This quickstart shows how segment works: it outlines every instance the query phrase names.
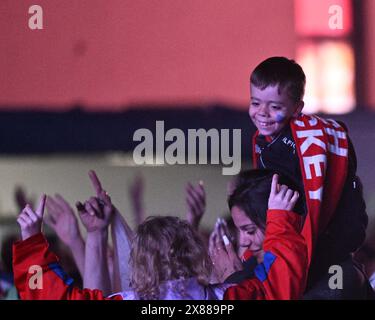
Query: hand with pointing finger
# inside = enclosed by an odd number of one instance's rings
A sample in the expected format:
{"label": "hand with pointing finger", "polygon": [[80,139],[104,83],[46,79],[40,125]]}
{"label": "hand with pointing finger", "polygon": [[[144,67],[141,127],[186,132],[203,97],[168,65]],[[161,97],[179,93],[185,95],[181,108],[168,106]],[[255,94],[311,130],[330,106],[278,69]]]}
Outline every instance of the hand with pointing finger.
{"label": "hand with pointing finger", "polygon": [[108,245],[108,227],[114,214],[115,209],[107,192],[103,189],[100,181],[95,172],[91,169],[89,176],[95,192],[97,196],[93,197],[83,203],[78,202],[76,205],[82,222],[87,230],[87,234],[85,250],[84,276],[83,283],[84,287],[89,288],[96,288],[101,290],[106,294],[111,293],[111,278],[108,269],[107,259],[108,259],[107,251]]}
{"label": "hand with pointing finger", "polygon": [[299,196],[298,192],[290,189],[285,185],[280,185],[278,182],[279,176],[276,174],[274,174],[272,179],[271,190],[268,203],[268,209],[274,209],[292,211],[298,200]]}
{"label": "hand with pointing finger", "polygon": [[102,187],[100,182],[94,170],[89,171],[89,176],[96,194],[96,197],[92,197],[83,204],[81,202],[77,202],[76,206],[81,220],[88,232],[92,232],[100,230],[107,228],[109,224],[114,211],[114,208],[112,204],[109,196],[106,191]]}
{"label": "hand with pointing finger", "polygon": [[20,225],[21,231],[22,240],[25,240],[32,236],[33,236],[41,232],[42,225],[45,205],[46,201],[46,196],[47,195],[43,194],[40,199],[37,209],[34,211],[28,203],[19,215],[17,219],[18,224]]}

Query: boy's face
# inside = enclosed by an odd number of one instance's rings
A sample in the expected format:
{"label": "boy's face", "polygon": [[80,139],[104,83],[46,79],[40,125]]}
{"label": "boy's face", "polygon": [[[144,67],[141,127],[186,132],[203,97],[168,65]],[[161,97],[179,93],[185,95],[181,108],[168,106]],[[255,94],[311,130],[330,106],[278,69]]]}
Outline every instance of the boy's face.
{"label": "boy's face", "polygon": [[262,90],[251,84],[250,89],[251,103],[250,101],[249,114],[251,119],[259,131],[260,135],[275,137],[286,125],[291,117],[299,114],[303,107],[303,101],[295,103],[288,95],[287,91],[285,89],[278,92],[279,86],[269,86]]}

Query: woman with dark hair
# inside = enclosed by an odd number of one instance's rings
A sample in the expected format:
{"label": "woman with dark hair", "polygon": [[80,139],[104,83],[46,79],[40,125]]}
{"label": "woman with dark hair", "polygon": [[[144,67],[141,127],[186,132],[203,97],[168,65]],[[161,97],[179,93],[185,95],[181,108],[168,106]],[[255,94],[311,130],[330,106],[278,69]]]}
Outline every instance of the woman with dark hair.
{"label": "woman with dark hair", "polygon": [[[228,201],[233,221],[237,229],[237,243],[242,253],[241,259],[238,257],[224,228],[219,223],[210,240],[210,252],[215,265],[215,269],[218,279],[222,282],[239,284],[228,289],[226,295],[227,299],[297,299],[301,298],[305,287],[307,274],[306,246],[300,233],[303,222],[303,213],[299,193],[288,179],[269,170],[259,169],[243,172],[237,176],[230,186],[231,190]],[[254,291],[254,284],[259,280],[259,289]]]}

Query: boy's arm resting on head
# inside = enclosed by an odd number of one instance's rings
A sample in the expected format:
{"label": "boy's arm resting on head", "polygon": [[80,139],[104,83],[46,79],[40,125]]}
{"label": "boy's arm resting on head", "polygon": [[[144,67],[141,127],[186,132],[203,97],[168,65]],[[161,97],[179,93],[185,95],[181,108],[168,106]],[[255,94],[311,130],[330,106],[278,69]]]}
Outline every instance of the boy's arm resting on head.
{"label": "boy's arm resting on head", "polygon": [[265,253],[263,263],[259,264],[255,270],[256,278],[246,280],[238,285],[228,288],[224,297],[226,299],[235,300],[239,299],[284,300],[297,299],[301,298],[305,288],[307,273],[307,249],[303,237],[299,234],[302,222],[302,217],[290,211],[284,210],[268,210],[267,219],[266,234],[263,247]]}
{"label": "boy's arm resting on head", "polygon": [[[16,242],[13,247],[13,262],[14,278],[15,284],[22,300],[61,300],[65,299],[70,300],[103,300],[107,299],[100,290],[93,290],[85,289],[81,290],[72,286],[72,279],[67,276],[59,265],[57,256],[48,250],[48,244],[42,233],[38,233],[23,241]],[[121,296],[114,296],[109,299],[116,300],[122,300]]]}

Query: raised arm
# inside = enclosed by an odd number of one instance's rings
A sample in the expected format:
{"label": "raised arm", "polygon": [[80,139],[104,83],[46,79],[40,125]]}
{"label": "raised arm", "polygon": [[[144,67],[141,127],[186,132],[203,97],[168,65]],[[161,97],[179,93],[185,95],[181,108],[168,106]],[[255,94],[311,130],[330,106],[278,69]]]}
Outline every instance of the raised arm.
{"label": "raised arm", "polygon": [[190,183],[187,184],[186,189],[186,201],[187,207],[186,220],[197,230],[198,230],[200,222],[205,212],[206,206],[206,195],[203,183],[201,180],[198,185],[194,186]]}
{"label": "raised arm", "polygon": [[[63,299],[76,300],[102,300],[106,299],[101,290],[91,290],[87,289],[81,290],[73,285],[73,281],[63,270],[59,264],[58,259],[49,249],[48,243],[41,232],[45,205],[46,201],[46,195],[43,195],[40,199],[37,209],[34,211],[29,204],[22,210],[17,220],[21,230],[22,241],[16,242],[13,247],[13,267],[15,284],[22,300],[59,300]],[[122,300],[121,296],[117,295],[110,298],[111,299]]]}
{"label": "raised arm", "polygon": [[86,245],[85,250],[84,279],[84,288],[96,288],[102,290],[105,295],[111,294],[111,284],[107,260],[108,232],[108,227],[114,211],[110,198],[106,191],[102,188],[101,184],[95,172],[90,170],[89,175],[90,179],[96,194],[96,197],[92,197],[83,204],[79,202],[76,204],[80,218],[87,231]]}
{"label": "raised arm", "polygon": [[[303,237],[300,233],[302,229],[303,221],[302,217],[292,211],[297,203],[299,196],[298,192],[290,189],[287,186],[278,184],[278,176],[274,175],[272,182],[271,191],[268,204],[267,222],[265,240],[263,246],[265,253],[264,261],[262,265],[263,269],[256,273],[259,279],[262,280],[267,299],[300,299],[305,289],[308,269],[307,246]],[[263,278],[261,275],[264,270]]]}
{"label": "raised arm", "polygon": [[62,242],[69,247],[77,267],[83,280],[84,274],[85,248],[85,244],[79,229],[78,222],[74,211],[68,202],[60,195],[56,193],[55,197],[48,196],[47,198],[46,205],[48,213],[44,218],[44,222],[53,229]]}
{"label": "raised arm", "polygon": [[46,201],[46,196],[47,195],[43,194],[40,199],[37,209],[34,211],[31,206],[32,205],[27,204],[18,216],[17,221],[21,228],[21,237],[23,241],[41,232],[45,205]]}
{"label": "raised arm", "polygon": [[134,179],[128,189],[129,198],[133,213],[135,223],[137,226],[142,223],[145,219],[146,213],[145,214],[144,201],[144,180],[142,175],[138,174]]}

